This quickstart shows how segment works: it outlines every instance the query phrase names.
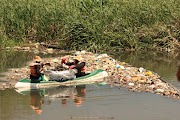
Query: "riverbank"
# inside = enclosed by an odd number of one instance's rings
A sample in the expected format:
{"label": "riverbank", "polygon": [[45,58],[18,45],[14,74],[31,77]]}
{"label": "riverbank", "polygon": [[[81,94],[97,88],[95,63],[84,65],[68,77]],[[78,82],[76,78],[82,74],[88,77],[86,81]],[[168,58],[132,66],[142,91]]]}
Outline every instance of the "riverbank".
{"label": "riverbank", "polygon": [[[158,74],[141,67],[139,68],[133,67],[127,63],[123,62],[121,62],[111,57],[106,54],[94,54],[90,52],[82,51],[80,52],[72,51],[68,53],[72,55],[67,55],[59,57],[43,59],[45,63],[46,62],[50,62],[51,63],[51,67],[46,66],[43,70],[53,70],[57,69],[60,63],[62,58],[64,57],[68,60],[72,60],[72,56],[76,54],[80,55],[84,58],[87,67],[86,72],[91,72],[97,69],[102,69],[107,71],[109,76],[104,81],[110,84],[111,84],[112,88],[114,86],[120,87],[118,88],[123,89],[130,91],[139,92],[148,92],[162,95],[167,97],[171,97],[175,99],[179,100],[179,96],[180,94],[178,89],[177,89],[173,86],[162,79]],[[13,88],[15,84],[15,83],[24,78],[29,78],[30,71],[28,66],[26,66],[22,68],[14,68],[5,73],[2,73],[5,75],[4,79],[7,82],[1,83],[0,88],[2,90],[9,88]]]}
{"label": "riverbank", "polygon": [[45,0],[37,2],[34,0],[9,0],[7,3],[6,0],[0,0],[1,17],[0,22],[0,48],[4,48],[28,43],[29,41],[34,42],[57,43],[59,47],[60,47],[72,50],[87,50],[93,52],[104,50],[117,50],[121,49],[134,50],[159,50],[168,51],[179,50],[180,46],[179,41],[179,17],[179,3],[173,0],[160,0],[156,1],[148,0],[133,0],[135,1],[127,0],[123,1],[115,0],[78,0],[58,0],[60,1]]}

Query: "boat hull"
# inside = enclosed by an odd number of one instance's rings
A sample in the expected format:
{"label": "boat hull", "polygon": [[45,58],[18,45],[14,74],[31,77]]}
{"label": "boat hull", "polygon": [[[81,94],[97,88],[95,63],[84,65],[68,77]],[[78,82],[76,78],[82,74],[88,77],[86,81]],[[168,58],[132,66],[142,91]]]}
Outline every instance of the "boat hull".
{"label": "boat hull", "polygon": [[32,83],[31,80],[25,79],[22,80],[16,83],[15,88],[26,88],[31,89],[44,88],[58,86],[69,86],[76,85],[89,84],[97,82],[101,82],[104,80],[102,79],[108,76],[108,73],[105,71],[100,69],[98,70],[97,70],[93,72],[88,75],[81,77],[80,77],[70,80],[64,82],[50,81],[41,81],[38,83]]}

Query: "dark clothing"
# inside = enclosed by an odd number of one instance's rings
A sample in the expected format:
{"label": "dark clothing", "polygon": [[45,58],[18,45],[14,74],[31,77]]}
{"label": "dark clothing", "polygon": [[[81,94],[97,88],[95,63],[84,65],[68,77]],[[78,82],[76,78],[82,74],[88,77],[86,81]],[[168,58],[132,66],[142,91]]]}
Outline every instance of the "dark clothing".
{"label": "dark clothing", "polygon": [[36,76],[30,75],[30,79],[33,80],[39,79],[39,76]]}
{"label": "dark clothing", "polygon": [[30,75],[31,82],[34,83],[39,83],[41,81],[45,81],[45,75],[43,74],[42,73],[40,77]]}
{"label": "dark clothing", "polygon": [[180,82],[180,65],[177,73],[177,77]]}
{"label": "dark clothing", "polygon": [[85,62],[81,62],[81,63],[76,65],[74,62],[69,62],[67,63],[66,64],[66,65],[71,66],[71,65],[75,65],[76,66],[72,69],[77,69],[77,73],[75,74],[77,78],[78,77],[85,76],[86,75],[84,71],[83,73],[81,69],[84,67],[85,67]]}
{"label": "dark clothing", "polygon": [[39,69],[43,68],[43,64],[40,65],[35,65],[36,72],[40,77],[41,75],[41,71],[43,71]]}
{"label": "dark clothing", "polygon": [[36,64],[35,62],[34,66],[32,62],[31,66],[31,70],[30,79],[33,81],[37,81],[37,82],[41,81],[42,78],[41,78],[43,74],[41,73],[43,66],[43,64]]}

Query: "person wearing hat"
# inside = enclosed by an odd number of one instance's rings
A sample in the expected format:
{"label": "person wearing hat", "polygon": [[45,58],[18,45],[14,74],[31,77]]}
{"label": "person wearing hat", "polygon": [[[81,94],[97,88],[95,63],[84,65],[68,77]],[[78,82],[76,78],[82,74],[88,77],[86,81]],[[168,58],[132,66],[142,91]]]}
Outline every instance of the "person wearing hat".
{"label": "person wearing hat", "polygon": [[73,58],[73,62],[67,62],[66,64],[66,60],[64,57],[61,62],[63,65],[63,63],[69,66],[69,69],[76,69],[77,71],[76,75],[75,73],[76,77],[86,76],[84,75],[86,75],[85,70],[85,63],[86,62],[82,61],[82,57],[80,56],[76,56]]}
{"label": "person wearing hat", "polygon": [[44,74],[42,73],[43,67],[43,66],[47,64],[50,65],[50,63],[46,63],[46,64],[41,63],[42,59],[38,56],[36,56],[33,60],[34,62],[30,64],[30,73],[31,71],[30,76],[31,81],[36,82],[43,81],[46,79],[43,79]]}

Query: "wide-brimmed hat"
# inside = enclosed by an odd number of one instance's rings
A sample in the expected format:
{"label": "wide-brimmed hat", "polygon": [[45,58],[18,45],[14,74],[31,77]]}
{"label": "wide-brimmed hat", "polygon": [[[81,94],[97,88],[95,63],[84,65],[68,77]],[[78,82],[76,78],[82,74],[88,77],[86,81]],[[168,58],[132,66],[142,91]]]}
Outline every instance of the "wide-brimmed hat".
{"label": "wide-brimmed hat", "polygon": [[72,59],[75,60],[81,61],[82,59],[82,57],[80,56],[76,56]]}
{"label": "wide-brimmed hat", "polygon": [[42,59],[38,56],[34,56],[36,57],[32,60],[35,61],[42,61]]}

